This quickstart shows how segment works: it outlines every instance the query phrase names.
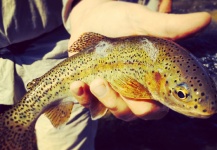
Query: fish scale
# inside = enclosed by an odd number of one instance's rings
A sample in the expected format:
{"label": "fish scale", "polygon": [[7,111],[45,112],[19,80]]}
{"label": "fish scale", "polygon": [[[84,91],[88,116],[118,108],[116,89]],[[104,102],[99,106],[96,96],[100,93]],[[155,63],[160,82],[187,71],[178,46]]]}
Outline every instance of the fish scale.
{"label": "fish scale", "polygon": [[[68,58],[49,71],[41,77],[35,79],[27,85],[29,90],[25,95],[20,102],[4,113],[0,115],[0,149],[37,149],[34,131],[35,122],[42,113],[45,113],[55,128],[65,124],[69,118],[74,101],[66,100],[62,100],[71,96],[70,85],[73,81],[83,81],[89,84],[96,78],[99,77],[106,79],[114,89],[123,96],[130,98],[134,98],[137,100],[143,100],[145,99],[158,101],[173,110],[180,113],[191,117],[206,118],[211,116],[216,113],[217,104],[216,95],[216,88],[212,80],[203,65],[188,51],[171,41],[153,37],[143,36],[137,36],[114,38],[110,38],[94,33],[85,33],[74,43],[69,51],[81,52]],[[93,100],[90,106],[90,112],[93,119],[101,118],[106,113],[107,109],[98,100]]]}

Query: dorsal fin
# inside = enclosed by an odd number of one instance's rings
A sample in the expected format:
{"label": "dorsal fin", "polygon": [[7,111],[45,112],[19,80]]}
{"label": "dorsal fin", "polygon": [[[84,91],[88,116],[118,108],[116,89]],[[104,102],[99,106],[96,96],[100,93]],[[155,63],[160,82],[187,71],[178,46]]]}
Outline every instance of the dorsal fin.
{"label": "dorsal fin", "polygon": [[52,125],[56,128],[66,123],[70,117],[71,113],[74,103],[72,102],[62,102],[57,105],[53,105],[48,108],[45,112],[46,118],[47,116],[50,121],[51,121]]}
{"label": "dorsal fin", "polygon": [[100,34],[92,32],[88,32],[83,34],[78,38],[78,40],[73,43],[68,51],[69,53],[76,52],[80,52],[85,49],[93,45],[95,45],[100,41],[106,38],[106,37]]}
{"label": "dorsal fin", "polygon": [[36,85],[36,83],[40,81],[40,78],[36,78],[34,79],[26,85],[26,87],[27,91],[31,90],[34,85]]}

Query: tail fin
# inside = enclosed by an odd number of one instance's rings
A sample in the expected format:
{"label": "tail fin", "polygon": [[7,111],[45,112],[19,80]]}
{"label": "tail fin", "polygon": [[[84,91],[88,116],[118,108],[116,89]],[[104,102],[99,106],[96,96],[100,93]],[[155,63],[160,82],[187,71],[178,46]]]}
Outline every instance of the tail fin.
{"label": "tail fin", "polygon": [[3,117],[0,113],[0,150],[21,150],[27,150],[25,149],[32,150],[37,150],[36,138],[35,131],[34,127],[31,126],[25,129],[18,125],[12,124],[11,125],[10,121],[5,121],[4,116]]}

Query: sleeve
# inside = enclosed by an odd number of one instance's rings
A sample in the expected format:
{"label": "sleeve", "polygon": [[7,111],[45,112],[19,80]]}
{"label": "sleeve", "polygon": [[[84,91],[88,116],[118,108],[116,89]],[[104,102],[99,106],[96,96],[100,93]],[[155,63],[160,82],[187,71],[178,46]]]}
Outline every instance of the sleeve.
{"label": "sleeve", "polygon": [[1,21],[0,24],[0,41],[1,39],[0,48],[2,48],[12,44],[35,38],[56,28],[62,24],[61,9],[62,11],[62,1],[60,0],[56,0],[55,2],[52,0],[35,0],[27,1],[23,3],[17,0],[2,0],[0,5],[1,9],[0,16]]}
{"label": "sleeve", "polygon": [[79,0],[63,0],[63,6],[62,15],[63,23],[65,27],[65,28],[68,32],[69,34],[70,32],[70,23],[69,19],[70,13],[73,7],[79,2],[81,1]]}
{"label": "sleeve", "polygon": [[[30,40],[35,38],[45,33],[52,31],[62,25],[62,18],[61,14],[62,8],[62,0],[56,0],[55,2],[52,0],[30,0],[22,3],[18,0],[1,0],[0,7],[0,42],[0,96],[1,98],[0,103],[2,104],[9,105],[14,104],[15,100],[24,94],[24,92],[23,81],[17,74],[18,70],[15,66],[21,66],[20,61],[16,62],[14,53],[9,50],[9,46],[18,43]],[[35,53],[40,53],[39,49],[37,49],[37,52],[31,52],[31,58],[38,59]],[[23,54],[21,55],[17,55],[20,59],[24,59],[26,62],[28,58],[24,58]],[[22,51],[22,47],[17,46],[19,47],[15,47],[15,51]],[[37,45],[38,47],[42,45]],[[41,50],[45,51],[44,49]],[[29,70],[25,71],[28,72]]]}

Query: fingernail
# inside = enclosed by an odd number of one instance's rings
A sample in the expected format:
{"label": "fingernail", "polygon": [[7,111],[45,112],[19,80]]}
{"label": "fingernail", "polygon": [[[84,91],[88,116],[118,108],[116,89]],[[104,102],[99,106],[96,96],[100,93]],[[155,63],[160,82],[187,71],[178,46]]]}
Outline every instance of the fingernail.
{"label": "fingernail", "polygon": [[76,87],[78,88],[74,88],[72,91],[75,95],[79,96],[83,95],[84,92],[83,87]]}
{"label": "fingernail", "polygon": [[99,85],[95,85],[92,89],[94,90],[92,91],[95,95],[95,96],[99,97],[103,96],[106,92],[107,90],[105,85],[103,84],[97,84]]}

